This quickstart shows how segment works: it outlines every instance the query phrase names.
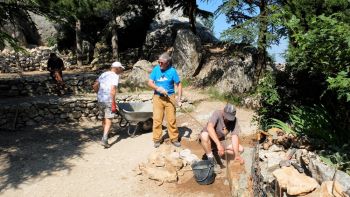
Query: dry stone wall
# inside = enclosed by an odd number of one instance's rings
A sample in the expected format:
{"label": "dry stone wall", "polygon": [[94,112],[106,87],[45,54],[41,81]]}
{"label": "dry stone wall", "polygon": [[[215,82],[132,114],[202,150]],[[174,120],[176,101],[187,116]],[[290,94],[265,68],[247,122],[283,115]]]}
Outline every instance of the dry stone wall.
{"label": "dry stone wall", "polygon": [[[15,76],[11,75],[5,78],[0,78],[0,98],[9,97],[39,96],[42,95],[50,95],[55,94],[55,89],[56,85],[47,72],[39,75],[27,76]],[[92,86],[93,82],[97,79],[98,75],[94,73],[67,74],[63,73],[63,78],[68,89],[72,94],[88,93],[92,93]]]}
{"label": "dry stone wall", "polygon": [[54,47],[36,47],[38,48],[29,49],[25,52],[19,52],[11,51],[6,49],[0,52],[0,73],[17,73],[25,71],[38,71],[47,70],[47,62],[50,53],[56,53],[64,62],[65,67],[67,70],[74,69],[74,65],[76,62],[72,54],[65,55],[61,54],[60,55]]}
{"label": "dry stone wall", "polygon": [[[96,94],[85,94],[82,96],[69,96],[63,97],[49,96],[31,97],[13,99],[2,99],[0,102],[0,129],[17,129],[40,125],[46,125],[59,123],[76,122],[80,122],[85,121],[94,122],[99,119],[99,111],[97,105]],[[140,94],[136,95],[126,94],[119,94],[117,97],[117,102],[149,102],[152,98],[152,94]]]}

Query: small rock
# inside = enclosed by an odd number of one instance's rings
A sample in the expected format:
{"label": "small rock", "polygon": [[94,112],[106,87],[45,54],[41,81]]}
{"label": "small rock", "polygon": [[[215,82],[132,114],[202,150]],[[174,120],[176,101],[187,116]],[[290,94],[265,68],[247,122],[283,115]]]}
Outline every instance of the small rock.
{"label": "small rock", "polygon": [[269,148],[269,152],[270,151],[274,152],[283,151],[283,148],[278,146],[274,144]]}

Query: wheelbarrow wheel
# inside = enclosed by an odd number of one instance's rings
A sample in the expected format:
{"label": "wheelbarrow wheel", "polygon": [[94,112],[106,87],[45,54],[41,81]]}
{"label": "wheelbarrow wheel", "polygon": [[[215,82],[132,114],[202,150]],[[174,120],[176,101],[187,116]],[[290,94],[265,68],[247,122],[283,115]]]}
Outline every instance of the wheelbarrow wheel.
{"label": "wheelbarrow wheel", "polygon": [[129,121],[128,121],[124,118],[122,118],[124,117],[120,115],[119,127],[120,126],[122,128],[124,128],[130,125]]}
{"label": "wheelbarrow wheel", "polygon": [[134,138],[136,135],[135,135],[138,130],[140,127],[140,123],[138,123],[136,124],[134,129],[130,128],[133,126],[129,124],[128,127],[128,128],[127,132],[130,137]]}
{"label": "wheelbarrow wheel", "polygon": [[151,118],[143,122],[141,122],[142,124],[141,123],[140,127],[143,133],[146,133],[152,131],[153,119]]}

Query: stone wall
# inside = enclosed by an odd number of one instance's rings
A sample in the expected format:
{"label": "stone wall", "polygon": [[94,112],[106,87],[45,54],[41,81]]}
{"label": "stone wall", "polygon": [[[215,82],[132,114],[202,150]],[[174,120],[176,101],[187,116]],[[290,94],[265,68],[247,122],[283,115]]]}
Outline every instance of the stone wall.
{"label": "stone wall", "polygon": [[[57,97],[53,96],[47,96],[20,98],[2,99],[0,102],[0,129],[17,129],[39,125],[46,125],[59,123],[76,122],[89,121],[89,122],[98,120],[99,111],[97,105],[96,94],[86,94],[83,96]],[[144,102],[151,101],[152,97],[152,94],[140,94],[136,95],[122,94],[117,95],[117,102]]]}
{"label": "stone wall", "polygon": [[[48,72],[46,72],[37,75],[19,76],[10,75],[5,78],[0,78],[0,97],[22,97],[29,96],[50,95],[55,94],[55,88],[56,86],[54,82],[50,77]],[[68,74],[64,73],[63,78],[68,89],[72,94],[89,93],[93,92],[92,87],[93,82],[97,79],[98,75],[94,73],[90,73]]]}
{"label": "stone wall", "polygon": [[0,73],[19,73],[25,71],[38,71],[47,70],[47,61],[49,57],[49,54],[53,52],[57,54],[64,62],[65,68],[68,70],[74,69],[74,65],[76,62],[73,55],[71,53],[67,55],[59,54],[54,47],[36,47],[38,48],[29,49],[25,52],[20,52],[16,53],[15,51],[8,50],[6,49],[0,52]]}

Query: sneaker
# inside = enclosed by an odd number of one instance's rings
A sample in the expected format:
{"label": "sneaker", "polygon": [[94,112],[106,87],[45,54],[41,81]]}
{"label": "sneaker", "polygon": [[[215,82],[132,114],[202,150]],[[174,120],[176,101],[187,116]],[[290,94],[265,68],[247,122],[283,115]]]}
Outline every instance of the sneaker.
{"label": "sneaker", "polygon": [[177,147],[181,147],[181,146],[180,142],[176,141],[172,142],[173,145]]}
{"label": "sneaker", "polygon": [[108,140],[106,139],[102,139],[101,141],[101,145],[105,147],[103,148],[108,148],[111,146],[108,144]]}
{"label": "sneaker", "polygon": [[159,147],[161,143],[159,142],[154,142],[154,147],[157,148]]}
{"label": "sneaker", "polygon": [[216,174],[220,174],[221,173],[221,169],[220,165],[218,165],[214,157],[208,157],[208,161],[210,161],[214,166],[214,171]]}

